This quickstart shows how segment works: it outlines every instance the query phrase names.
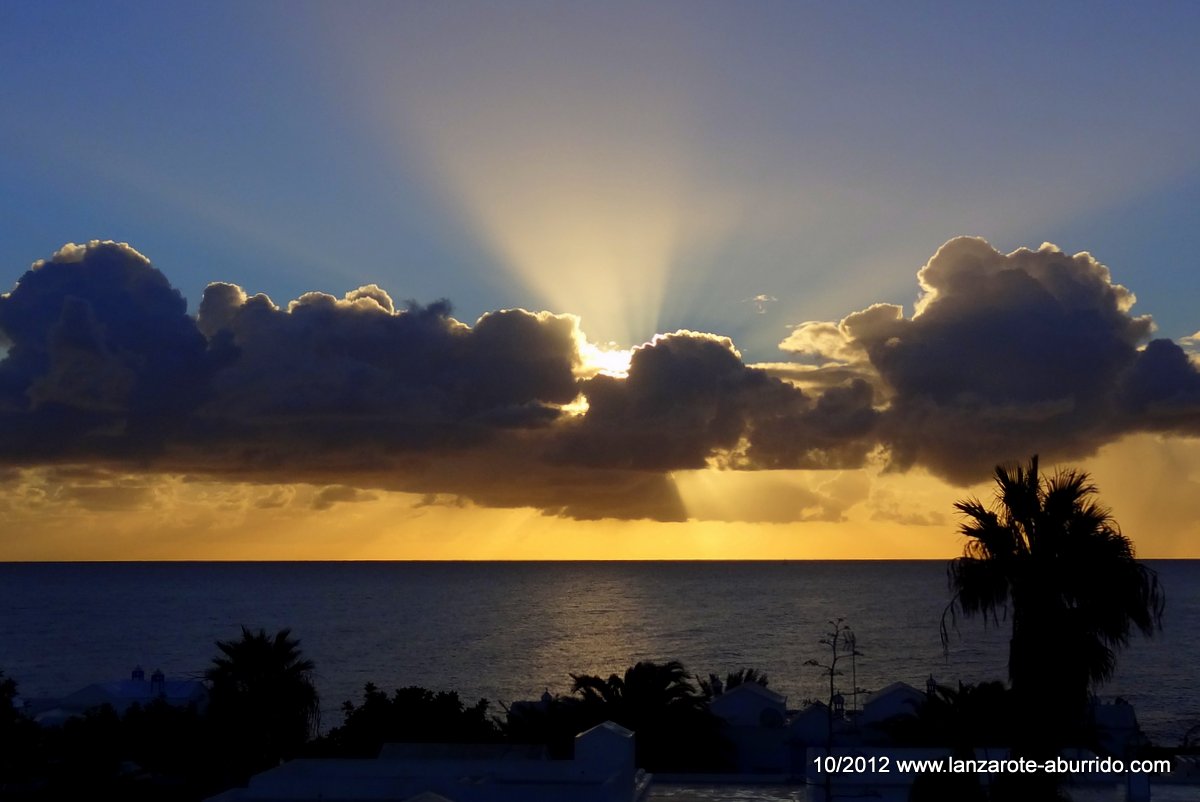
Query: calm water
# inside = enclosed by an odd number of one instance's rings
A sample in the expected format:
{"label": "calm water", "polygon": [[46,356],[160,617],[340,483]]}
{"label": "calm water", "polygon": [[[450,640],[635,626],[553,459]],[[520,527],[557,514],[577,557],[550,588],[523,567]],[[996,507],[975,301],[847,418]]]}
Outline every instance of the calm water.
{"label": "calm water", "polygon": [[[201,675],[215,653],[214,640],[237,638],[240,624],[271,631],[290,626],[316,667],[326,725],[338,723],[342,701],[357,698],[368,680],[386,689],[412,684],[505,702],[569,690],[571,672],[609,674],[640,660],[681,659],[690,670],[704,674],[752,666],[769,673],[771,686],[789,697],[789,707],[822,695],[820,675],[803,661],[824,656],[818,640],[832,618],[842,617],[854,628],[861,656],[856,662],[858,686],[874,689],[900,679],[922,688],[930,673],[943,684],[1005,677],[1007,633],[973,620],[960,621],[947,656],[940,646],[939,623],[947,598],[944,562],[665,563],[254,563],[0,564],[0,667],[27,697],[62,695],[93,681],[125,677],[136,663],[174,677]],[[1200,676],[1200,562],[1153,562],[1168,593],[1166,631],[1153,641],[1136,639],[1120,658],[1117,678],[1100,692],[1132,700],[1145,729],[1159,742],[1177,743],[1187,728],[1200,722],[1195,680]]]}

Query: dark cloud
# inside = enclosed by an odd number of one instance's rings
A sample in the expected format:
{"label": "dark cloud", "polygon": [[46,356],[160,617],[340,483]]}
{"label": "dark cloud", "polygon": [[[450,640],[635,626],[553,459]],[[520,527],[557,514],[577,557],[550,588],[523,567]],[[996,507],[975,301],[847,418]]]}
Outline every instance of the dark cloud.
{"label": "dark cloud", "polygon": [[1200,372],[1182,348],[1171,340],[1153,340],[1137,356],[1132,367],[1123,378],[1118,388],[1117,400],[1128,428],[1156,431],[1174,431],[1200,435]]}
{"label": "dark cloud", "polygon": [[202,402],[211,365],[205,340],[186,311],[186,301],[142,255],[125,244],[93,242],[86,246],[67,245],[47,261],[36,262],[11,291],[0,298],[0,328],[9,346],[0,367],[0,439],[6,454],[53,459],[69,455],[146,455]]}
{"label": "dark cloud", "polygon": [[412,505],[414,509],[418,509],[432,507],[446,507],[462,509],[467,507],[469,502],[460,496],[432,493],[425,493],[417,502]]}
{"label": "dark cloud", "polygon": [[1050,458],[1083,456],[1125,432],[1141,430],[1194,430],[1200,415],[1200,377],[1177,344],[1156,340],[1142,349],[1154,327],[1149,317],[1132,315],[1133,293],[1113,282],[1107,268],[1085,253],[1070,256],[1051,246],[1002,255],[983,240],[963,237],[947,242],[918,274],[922,292],[913,317],[905,318],[900,307],[880,303],[835,323],[809,323],[799,326],[781,347],[861,373],[865,381],[884,382],[887,405],[879,420],[878,437],[889,448],[892,467],[903,469],[918,463],[953,481],[982,479],[993,464],[1039,452]]}
{"label": "dark cloud", "polygon": [[412,443],[453,426],[466,433],[468,425],[537,426],[556,418],[559,406],[575,399],[576,329],[574,318],[512,310],[487,314],[472,328],[452,319],[446,302],[394,311],[390,297],[373,285],[348,293],[342,300],[322,293],[308,293],[281,310],[264,295],[249,297],[237,286],[215,283],[206,290],[197,323],[206,336],[231,348],[236,358],[214,378],[214,398],[203,413],[233,423],[339,418],[355,430],[357,423],[367,425],[380,442]]}
{"label": "dark cloud", "polygon": [[[0,367],[0,461],[9,465],[70,464],[106,469],[174,472],[199,477],[443,493],[491,506],[527,506],[588,519],[614,515],[682,520],[687,516],[669,479],[652,471],[597,467],[563,452],[559,437],[568,427],[563,407],[580,398],[580,334],[575,317],[513,310],[488,313],[471,326],[453,319],[448,303],[398,305],[378,286],[362,287],[341,297],[309,292],[282,308],[233,284],[210,284],[195,318],[187,316],[185,300],[143,256],[123,243],[96,242],[64,248],[49,261],[37,263],[0,302],[0,330],[8,348]],[[344,490],[327,489],[316,496],[320,507],[348,499]]]}
{"label": "dark cloud", "polygon": [[728,338],[683,331],[661,336],[634,351],[626,379],[601,374],[581,384],[588,406],[587,412],[564,438],[560,460],[597,466],[660,470],[703,467],[714,453],[734,451],[753,420],[761,417],[765,408],[788,410],[808,404],[801,392],[764,372],[746,366]]}
{"label": "dark cloud", "polygon": [[[685,521],[690,515],[670,472],[712,466],[736,470],[858,468],[882,452],[896,470],[919,464],[954,481],[980,479],[995,462],[1039,452],[1049,459],[1082,455],[1129,431],[1198,432],[1200,379],[1194,359],[1171,341],[1150,341],[1151,320],[1131,314],[1134,297],[1088,254],[1069,256],[1050,247],[1001,255],[980,239],[947,242],[918,274],[923,293],[912,318],[883,303],[834,322],[797,325],[783,345],[804,361],[747,366],[729,338],[684,330],[661,336],[634,350],[627,376],[610,376],[584,363],[583,337],[574,316],[511,310],[488,313],[470,326],[453,318],[449,303],[398,303],[373,284],[343,295],[309,292],[283,307],[230,283],[210,284],[194,317],[163,275],[128,245],[100,242],[65,247],[50,260],[35,265],[0,302],[0,333],[7,350],[0,364],[0,471],[5,466],[82,466],[69,484],[87,488],[70,502],[93,505],[109,483],[90,483],[86,471],[157,472],[276,485],[306,483],[321,488],[311,503],[318,509],[365,498],[374,490],[399,490],[486,506],[528,506],[575,518],[632,517]],[[837,519],[848,502],[798,498],[795,511],[769,514]],[[121,484],[125,504],[154,501],[143,488]],[[265,507],[291,504],[291,497],[274,491],[252,502]]]}
{"label": "dark cloud", "polygon": [[875,394],[869,382],[856,378],[841,385],[831,386],[820,395],[812,406],[804,411],[766,416],[757,422],[752,433],[745,467],[809,469],[852,468],[862,467],[875,447],[880,414],[874,407]]}
{"label": "dark cloud", "polygon": [[295,494],[294,489],[290,486],[286,485],[271,488],[260,494],[253,500],[253,506],[260,509],[276,509],[283,508],[291,504]]}
{"label": "dark cloud", "polygon": [[739,469],[860,467],[874,443],[875,412],[872,407],[873,391],[867,382],[852,377],[846,384],[828,387],[815,401],[796,386],[762,369],[745,365],[729,338],[684,331],[660,336],[634,351],[627,378],[599,375],[581,384],[589,406],[586,415],[572,424],[563,439],[561,459],[582,464],[661,471],[717,465]]}
{"label": "dark cloud", "polygon": [[327,510],[339,503],[360,503],[376,499],[377,495],[354,487],[343,485],[331,485],[321,488],[315,495],[311,504],[312,508],[319,511]]}

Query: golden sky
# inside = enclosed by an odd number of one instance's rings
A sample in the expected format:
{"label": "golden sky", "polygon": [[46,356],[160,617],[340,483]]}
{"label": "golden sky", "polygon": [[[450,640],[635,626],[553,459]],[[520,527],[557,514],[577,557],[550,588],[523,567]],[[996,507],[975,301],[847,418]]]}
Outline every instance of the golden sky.
{"label": "golden sky", "polygon": [[[49,470],[33,469],[9,477],[2,509],[6,536],[0,544],[0,560],[528,560],[555,559],[941,559],[955,556],[961,547],[952,501],[971,494],[990,499],[991,486],[953,487],[922,472],[882,474],[876,470],[768,473],[707,470],[676,474],[685,500],[700,518],[679,522],[614,520],[582,521],[547,515],[531,508],[499,509],[479,507],[448,496],[432,497],[389,491],[359,491],[336,485],[222,483],[162,475],[52,477]],[[1104,447],[1096,457],[1075,463],[1090,470],[1106,503],[1143,558],[1195,558],[1200,530],[1200,441],[1137,435]],[[798,516],[791,489],[811,502]],[[705,520],[714,515],[752,520]]]}

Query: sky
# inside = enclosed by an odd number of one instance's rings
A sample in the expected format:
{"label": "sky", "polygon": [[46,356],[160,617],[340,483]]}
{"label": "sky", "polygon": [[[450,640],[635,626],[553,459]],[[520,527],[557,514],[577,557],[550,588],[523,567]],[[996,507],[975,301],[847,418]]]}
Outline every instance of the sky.
{"label": "sky", "polygon": [[1200,8],[1194,4],[706,3],[0,3],[0,417],[0,560],[219,559],[670,559],[947,558],[961,551],[955,500],[990,497],[993,466],[1040,455],[1042,465],[1086,469],[1141,557],[1200,557],[1200,51]]}

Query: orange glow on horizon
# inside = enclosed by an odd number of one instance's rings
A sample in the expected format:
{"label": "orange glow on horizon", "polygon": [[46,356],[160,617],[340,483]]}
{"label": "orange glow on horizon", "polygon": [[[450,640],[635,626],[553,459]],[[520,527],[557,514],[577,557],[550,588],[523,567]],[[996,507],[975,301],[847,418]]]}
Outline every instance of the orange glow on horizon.
{"label": "orange glow on horizon", "polygon": [[[961,542],[951,504],[971,494],[990,501],[990,484],[958,489],[919,473],[694,471],[675,474],[675,482],[694,520],[674,524],[644,520],[576,520],[546,515],[536,510],[482,508],[451,497],[424,497],[406,493],[306,485],[255,485],[188,480],[174,476],[120,476],[101,484],[87,478],[53,487],[42,469],[31,469],[9,487],[3,501],[8,536],[0,545],[0,560],[716,560],[945,559],[959,555]],[[1197,558],[1200,528],[1200,440],[1166,440],[1143,435],[1125,439],[1080,465],[1091,471],[1101,495],[1143,558]]]}

